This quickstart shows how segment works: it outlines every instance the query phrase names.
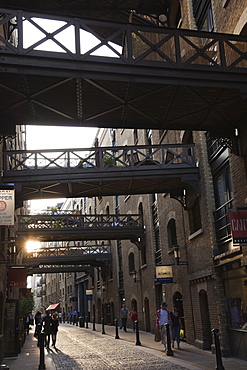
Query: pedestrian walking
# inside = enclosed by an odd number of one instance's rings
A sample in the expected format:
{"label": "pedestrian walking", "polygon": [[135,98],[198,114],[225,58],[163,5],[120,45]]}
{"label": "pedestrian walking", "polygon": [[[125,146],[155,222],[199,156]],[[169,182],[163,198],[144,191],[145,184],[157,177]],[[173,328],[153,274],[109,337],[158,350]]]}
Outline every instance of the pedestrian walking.
{"label": "pedestrian walking", "polygon": [[29,333],[29,327],[31,323],[31,317],[29,313],[25,318],[25,322],[24,325],[26,332],[27,336]]}
{"label": "pedestrian walking", "polygon": [[[38,334],[39,334],[41,330],[42,322],[41,312],[38,310],[35,315],[34,319],[35,327],[34,337],[37,338],[38,338]],[[40,328],[39,326],[40,323]]]}
{"label": "pedestrian walking", "polygon": [[127,320],[129,312],[129,311],[125,304],[123,304],[123,305],[120,312],[120,316],[122,324],[122,326],[125,332],[127,332],[127,327],[126,329],[127,324]]}
{"label": "pedestrian walking", "polygon": [[181,324],[180,317],[178,309],[176,305],[173,306],[173,311],[170,312],[170,315],[172,323],[171,332],[172,330],[172,341],[173,339],[172,347],[174,348],[175,341],[177,341],[177,348],[180,349],[180,334]]}
{"label": "pedestrian walking", "polygon": [[45,344],[46,348],[49,348],[50,343],[51,327],[52,322],[52,318],[49,313],[49,311],[46,311],[46,315],[43,319],[43,324],[45,336]]}
{"label": "pedestrian walking", "polygon": [[133,307],[131,312],[129,314],[131,319],[133,331],[135,332],[135,320],[136,322],[138,318],[138,314],[135,308],[136,307]]}
{"label": "pedestrian walking", "polygon": [[157,310],[156,315],[156,325],[160,331],[161,339],[161,341],[164,346],[164,349],[166,352],[167,348],[167,324],[169,324],[169,331],[172,324],[170,316],[170,312],[168,311],[167,306],[168,306],[166,302],[162,302],[161,307],[161,308]]}
{"label": "pedestrian walking", "polygon": [[59,320],[58,315],[55,313],[54,312],[52,316],[51,329],[52,341],[52,345],[55,349],[56,342],[57,332],[58,332]]}

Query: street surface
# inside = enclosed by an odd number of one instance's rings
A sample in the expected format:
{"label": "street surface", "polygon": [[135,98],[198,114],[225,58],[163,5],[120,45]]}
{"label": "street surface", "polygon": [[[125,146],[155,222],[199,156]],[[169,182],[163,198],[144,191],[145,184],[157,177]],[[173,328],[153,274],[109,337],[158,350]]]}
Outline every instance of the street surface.
{"label": "street surface", "polygon": [[101,370],[108,369],[120,370],[124,369],[143,370],[147,369],[164,370],[181,370],[186,368],[179,365],[168,362],[165,352],[160,351],[155,354],[155,351],[152,353],[143,347],[128,343],[120,339],[115,339],[114,337],[95,332],[90,329],[82,329],[72,325],[61,324],[59,327],[57,338],[56,349],[52,347],[47,351],[47,356],[51,357],[57,370],[99,369]]}

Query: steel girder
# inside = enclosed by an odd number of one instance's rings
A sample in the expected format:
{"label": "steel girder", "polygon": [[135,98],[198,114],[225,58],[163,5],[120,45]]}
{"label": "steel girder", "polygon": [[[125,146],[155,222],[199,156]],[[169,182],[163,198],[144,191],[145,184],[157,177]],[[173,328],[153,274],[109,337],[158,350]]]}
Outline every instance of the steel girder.
{"label": "steel girder", "polygon": [[57,273],[78,272],[85,272],[85,273],[90,275],[91,277],[93,274],[93,266],[89,265],[39,265],[38,267],[34,260],[34,264],[32,266],[29,261],[28,264],[24,266],[27,267],[28,271],[28,275],[41,274]]}
{"label": "steel girder", "polygon": [[170,12],[178,8],[177,1],[167,0],[151,0],[147,1],[139,0],[109,0],[105,2],[94,0],[61,0],[57,1],[51,0],[26,0],[21,2],[18,0],[1,0],[1,6],[12,10],[20,9],[33,12],[40,12],[49,14],[66,15],[97,19],[104,19],[114,21],[119,21],[128,22],[131,16],[134,23],[148,22],[148,19],[138,17],[140,16],[148,16],[149,19],[157,20],[159,15],[164,15],[168,18],[166,22],[170,25]]}
{"label": "steel girder", "polygon": [[[3,97],[0,108],[1,118],[1,133],[7,132],[17,124],[34,124],[134,128],[201,130],[209,131],[215,136],[233,136],[235,130],[245,123],[247,112],[245,97],[247,89],[246,75],[247,71],[246,37],[239,36],[155,27],[78,19],[62,16],[42,16],[61,23],[51,33],[43,28],[32,13],[17,11],[12,11],[1,21],[3,25],[16,17],[18,34],[18,46],[1,37],[0,60],[0,92]],[[35,43],[25,47],[23,36],[23,22],[28,22],[42,34]],[[82,51],[82,35],[83,31],[93,36],[97,44]],[[67,28],[72,30],[70,44],[65,44],[63,34]],[[46,42],[51,42],[59,48],[57,52],[46,51]],[[105,48],[110,52],[112,56],[105,56]],[[102,29],[106,30],[107,35],[102,36]]]}

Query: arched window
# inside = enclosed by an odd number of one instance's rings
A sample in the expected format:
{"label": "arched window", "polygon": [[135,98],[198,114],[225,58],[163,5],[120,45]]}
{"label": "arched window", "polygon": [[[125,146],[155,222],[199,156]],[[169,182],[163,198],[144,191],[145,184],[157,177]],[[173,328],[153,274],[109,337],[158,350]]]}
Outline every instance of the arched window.
{"label": "arched window", "polygon": [[134,253],[131,252],[128,257],[129,267],[129,273],[131,273],[135,271],[135,266]]}
{"label": "arched window", "polygon": [[168,240],[169,248],[171,248],[176,245],[177,245],[177,239],[176,228],[176,224],[175,219],[172,218],[169,222],[167,227],[168,235]]}

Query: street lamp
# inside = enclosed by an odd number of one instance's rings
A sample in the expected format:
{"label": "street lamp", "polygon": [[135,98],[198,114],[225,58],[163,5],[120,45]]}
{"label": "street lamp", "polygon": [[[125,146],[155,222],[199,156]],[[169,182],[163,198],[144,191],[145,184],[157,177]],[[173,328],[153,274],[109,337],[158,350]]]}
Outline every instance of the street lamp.
{"label": "street lamp", "polygon": [[140,280],[137,280],[137,272],[135,269],[132,273],[133,278],[135,283],[140,283]]}
{"label": "street lamp", "polygon": [[175,245],[174,247],[173,245],[174,256],[177,265],[188,265],[188,261],[180,261],[181,254],[180,251],[180,247],[179,245]]}

